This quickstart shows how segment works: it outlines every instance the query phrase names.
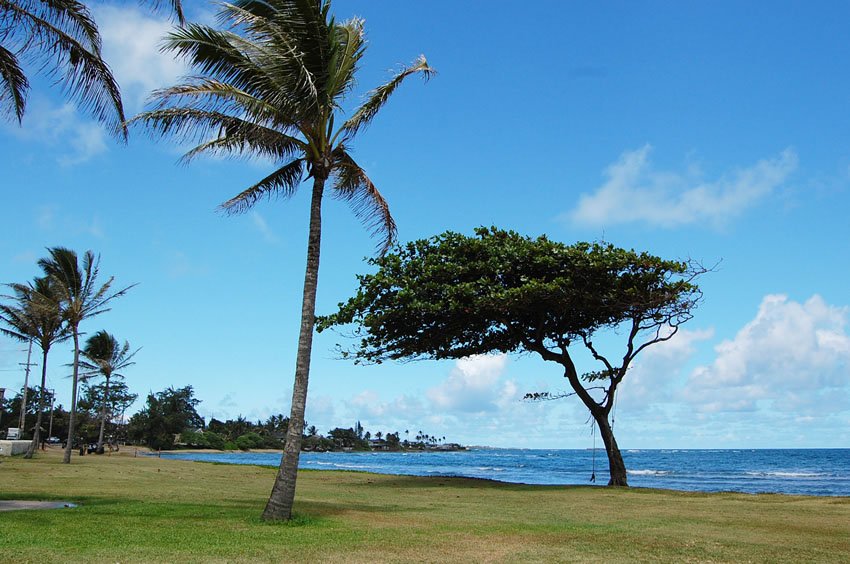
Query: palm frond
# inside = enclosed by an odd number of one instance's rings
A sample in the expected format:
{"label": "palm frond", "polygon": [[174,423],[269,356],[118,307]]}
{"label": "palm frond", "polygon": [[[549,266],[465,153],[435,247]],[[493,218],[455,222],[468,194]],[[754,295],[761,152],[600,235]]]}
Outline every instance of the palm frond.
{"label": "palm frond", "polygon": [[[76,0],[18,0],[14,3],[25,12],[31,15],[34,19],[48,21],[68,34],[76,38],[84,45],[94,53],[100,55],[101,47],[101,38],[95,21],[86,5]],[[29,18],[23,17],[24,22]]]}
{"label": "palm frond", "polygon": [[[175,52],[178,56],[186,58],[200,73],[229,84],[265,99],[280,109],[299,110],[305,106],[305,101],[310,101],[310,106],[315,106],[317,94],[313,77],[305,66],[295,44],[284,35],[275,41],[269,38],[253,40],[230,31],[213,29],[207,26],[193,24],[168,34],[163,44],[163,50]],[[236,10],[232,5],[225,5],[225,9]],[[289,121],[298,121],[296,117]]]}
{"label": "palm frond", "polygon": [[218,112],[188,107],[176,107],[141,113],[131,119],[127,124],[143,123],[151,134],[171,135],[184,142],[201,143],[185,155],[181,160],[188,161],[205,152],[226,151],[234,155],[253,153],[279,160],[286,159],[299,150],[304,150],[305,146],[303,141],[271,128]]}
{"label": "palm frond", "polygon": [[334,155],[334,196],[347,201],[351,204],[355,216],[363,222],[371,232],[372,236],[380,237],[378,247],[378,252],[383,255],[396,240],[397,228],[386,201],[363,170],[343,148],[338,148]]}
{"label": "palm frond", "polygon": [[367,100],[342,127],[347,139],[351,138],[362,128],[368,125],[395,91],[407,77],[420,72],[426,81],[436,74],[435,70],[429,66],[423,54],[411,65],[403,69],[385,84],[371,91]]}
{"label": "palm frond", "polygon": [[14,114],[18,122],[21,123],[25,110],[27,93],[29,89],[29,83],[17,58],[12,52],[0,45],[0,107],[10,106],[5,111]]}
{"label": "palm frond", "polygon": [[[281,160],[291,157],[303,148],[303,143],[297,139],[280,135],[271,130],[261,130],[262,128],[242,128],[238,131],[230,130],[220,137],[200,144],[183,155],[180,160],[183,163],[188,163],[201,155],[205,154],[252,157],[267,157],[277,160]],[[264,132],[270,134],[265,136]]]}
{"label": "palm frond", "polygon": [[118,371],[135,364],[132,359],[140,349],[130,353],[130,344],[126,340],[121,346],[115,337],[102,329],[88,338],[81,352],[84,359],[79,361],[79,365],[89,371],[89,376],[98,374],[108,377],[116,376],[123,377]]}
{"label": "palm frond", "polygon": [[154,91],[149,98],[156,101],[156,109],[162,109],[172,106],[186,106],[233,115],[246,114],[255,123],[273,124],[282,130],[297,129],[297,124],[292,122],[293,112],[288,112],[285,107],[271,103],[267,100],[230,84],[215,79],[203,77],[193,77],[189,82]]}
{"label": "palm frond", "polygon": [[[15,22],[14,37],[20,43],[19,51],[41,63],[41,69],[49,75],[59,76],[66,93],[77,100],[82,108],[125,140],[127,133],[119,87],[110,69],[100,55],[100,38],[83,4],[65,1],[72,6],[76,6],[77,13],[75,17],[65,17],[56,14],[48,8],[48,14],[38,10],[30,11],[19,3],[2,0],[3,15]],[[63,29],[60,25],[70,25],[71,29]]]}
{"label": "palm frond", "polygon": [[334,100],[342,97],[355,87],[355,75],[358,68],[358,64],[365,51],[364,19],[354,18],[334,27],[334,48],[330,63],[332,73],[329,82],[328,89]]}
{"label": "palm frond", "polygon": [[304,160],[299,158],[278,169],[260,181],[229,200],[220,205],[220,209],[226,213],[231,215],[245,212],[249,209],[259,200],[264,197],[270,198],[274,196],[286,198],[291,197],[295,192],[302,179],[304,170]]}
{"label": "palm frond", "polygon": [[55,285],[60,304],[60,310],[64,319],[72,328],[77,326],[81,321],[109,310],[107,304],[116,298],[122,296],[135,286],[134,284],[117,291],[111,289],[114,278],[110,278],[98,288],[97,281],[100,259],[90,251],[85,251],[80,262],[75,251],[61,247],[48,248],[49,257],[38,259],[39,266]]}
{"label": "palm frond", "polygon": [[235,33],[218,30],[199,24],[191,24],[171,32],[163,39],[161,50],[174,52],[177,56],[186,59],[202,73],[243,88],[250,86],[252,79],[250,71],[253,66],[247,53],[235,47],[234,43],[245,41]]}
{"label": "palm frond", "polygon": [[[168,4],[170,5],[171,11],[180,26],[185,26],[185,17],[182,8],[182,4],[181,0],[168,0]],[[159,10],[164,0],[151,0],[150,3],[154,10]]]}
{"label": "palm frond", "polygon": [[0,327],[0,333],[22,341],[35,340],[46,353],[54,343],[61,342],[69,337],[55,293],[55,286],[46,278],[36,278],[34,282],[27,284],[14,283],[6,285],[12,289],[14,295],[2,296],[12,302],[0,304],[0,322],[5,328]]}

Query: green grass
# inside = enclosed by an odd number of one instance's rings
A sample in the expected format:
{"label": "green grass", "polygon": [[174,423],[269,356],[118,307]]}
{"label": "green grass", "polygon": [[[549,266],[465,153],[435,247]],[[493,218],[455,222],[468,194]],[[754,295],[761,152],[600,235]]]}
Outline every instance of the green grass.
{"label": "green grass", "polygon": [[588,561],[611,562],[657,561],[680,562],[847,562],[850,557],[850,498],[818,498],[797,496],[687,493],[656,490],[525,486],[464,479],[402,477],[358,473],[303,471],[299,477],[295,520],[285,524],[268,524],[259,519],[274,478],[274,468],[220,465],[127,456],[76,456],[71,465],[63,465],[58,454],[50,453],[32,461],[4,458],[0,466],[0,499],[68,500],[82,504],[76,509],[0,512],[0,560],[20,562],[232,562],[237,561],[298,562],[543,562]]}

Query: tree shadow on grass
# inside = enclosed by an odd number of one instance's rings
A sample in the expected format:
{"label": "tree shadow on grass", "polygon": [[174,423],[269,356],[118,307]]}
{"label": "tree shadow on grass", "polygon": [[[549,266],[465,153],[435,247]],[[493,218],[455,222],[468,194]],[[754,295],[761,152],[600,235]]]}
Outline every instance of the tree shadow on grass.
{"label": "tree shadow on grass", "polygon": [[374,486],[417,489],[432,488],[483,489],[491,489],[505,491],[558,491],[581,490],[602,490],[603,486],[577,485],[546,485],[520,484],[483,478],[446,476],[393,476],[370,479],[366,479],[351,486]]}

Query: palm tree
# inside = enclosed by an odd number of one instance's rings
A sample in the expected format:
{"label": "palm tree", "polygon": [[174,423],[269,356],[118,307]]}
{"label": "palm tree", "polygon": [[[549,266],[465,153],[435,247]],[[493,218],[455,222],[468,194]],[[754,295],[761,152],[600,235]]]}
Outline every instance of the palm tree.
{"label": "palm tree", "polygon": [[[118,85],[101,53],[101,39],[96,23],[87,7],[77,0],[0,0],[0,112],[12,114],[20,123],[25,112],[29,81],[23,69],[25,62],[33,63],[51,76],[59,76],[67,92],[100,121],[126,137],[123,108]],[[179,23],[184,22],[180,0],[172,0],[171,4]]]}
{"label": "palm tree", "polygon": [[46,381],[48,353],[53,344],[64,341],[70,337],[60,312],[57,288],[49,277],[35,278],[31,284],[8,284],[15,296],[9,296],[15,301],[11,304],[0,304],[0,319],[8,328],[0,328],[0,333],[22,341],[37,341],[42,351],[42,371],[37,418],[33,437],[24,458],[32,458],[39,442],[43,414],[46,401]]}
{"label": "palm tree", "polygon": [[101,421],[97,446],[97,452],[101,452],[107,416],[107,408],[109,400],[110,384],[110,379],[125,377],[118,372],[134,364],[132,360],[138,350],[130,352],[130,344],[126,340],[122,346],[114,336],[105,331],[101,330],[90,337],[86,342],[81,354],[85,358],[79,361],[79,365],[89,373],[83,375],[85,379],[98,375],[104,377],[105,383],[102,399],[101,414]]}
{"label": "palm tree", "polygon": [[396,74],[389,82],[372,91],[363,105],[347,120],[337,119],[343,99],[354,87],[356,70],[365,50],[364,22],[358,18],[338,23],[330,16],[330,0],[239,0],[221,7],[220,19],[231,24],[227,31],[194,24],[171,33],[165,41],[165,48],[189,59],[199,75],[187,82],[153,93],[157,106],[133,119],[157,134],[170,135],[200,143],[183,157],[187,161],[203,153],[268,157],[279,163],[274,171],[220,206],[228,213],[245,212],[262,198],[291,197],[305,178],[313,178],[307,257],[290,421],[280,469],[263,515],[267,520],[289,520],[291,515],[304,421],[313,332],[320,252],[322,199],[329,180],[332,194],[352,204],[355,214],[380,237],[382,252],[393,243],[397,229],[385,199],[348,151],[355,134],[369,124],[399,85],[410,75],[421,73],[426,79],[434,72],[423,56]]}
{"label": "palm tree", "polygon": [[82,321],[109,310],[107,304],[115,298],[123,295],[134,285],[115,292],[111,291],[113,276],[98,288],[96,284],[100,259],[90,251],[86,251],[80,264],[76,252],[62,247],[48,248],[49,258],[43,258],[38,261],[39,265],[55,286],[59,300],[61,314],[73,339],[74,347],[71,406],[68,424],[68,436],[63,459],[63,463],[70,463],[73,444],[80,360],[79,326]]}

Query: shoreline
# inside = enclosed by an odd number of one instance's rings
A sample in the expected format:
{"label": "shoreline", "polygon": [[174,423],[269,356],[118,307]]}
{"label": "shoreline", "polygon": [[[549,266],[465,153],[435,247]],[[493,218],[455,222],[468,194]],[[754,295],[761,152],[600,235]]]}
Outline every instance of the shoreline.
{"label": "shoreline", "polygon": [[[800,495],[822,498],[850,498],[850,466],[843,453],[836,450],[803,454],[797,450],[789,454],[776,451],[771,454],[745,451],[733,457],[718,451],[675,452],[645,452],[636,455],[627,466],[630,487],[686,492]],[[324,471],[329,470],[352,471],[401,476],[455,476],[496,481],[500,483],[548,486],[604,486],[608,481],[608,462],[583,450],[563,451],[559,454],[551,451],[482,450],[467,451],[463,454],[424,452],[347,452],[307,453],[301,458],[300,469]],[[278,466],[282,452],[275,450],[201,452],[190,450],[166,452],[166,458],[241,465]]]}

